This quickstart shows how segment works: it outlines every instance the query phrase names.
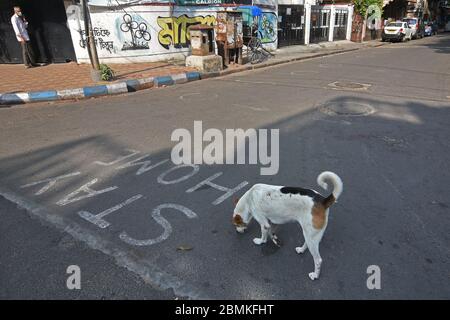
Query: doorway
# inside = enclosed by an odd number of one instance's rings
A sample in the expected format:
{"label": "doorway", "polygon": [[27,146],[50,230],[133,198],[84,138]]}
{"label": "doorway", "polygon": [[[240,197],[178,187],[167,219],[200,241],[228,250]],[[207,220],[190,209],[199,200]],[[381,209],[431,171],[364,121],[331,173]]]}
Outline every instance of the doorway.
{"label": "doorway", "polygon": [[14,0],[2,0],[0,3],[0,63],[23,63],[20,45],[15,36],[10,19],[13,14],[13,6],[16,5],[20,6],[24,15],[29,23],[28,31],[35,56],[37,61],[43,63],[59,63],[75,61],[76,59],[70,32],[67,26],[67,19],[63,0],[46,0],[36,1]]}
{"label": "doorway", "polygon": [[278,5],[278,46],[280,47],[294,45],[299,45],[304,44],[304,5]]}

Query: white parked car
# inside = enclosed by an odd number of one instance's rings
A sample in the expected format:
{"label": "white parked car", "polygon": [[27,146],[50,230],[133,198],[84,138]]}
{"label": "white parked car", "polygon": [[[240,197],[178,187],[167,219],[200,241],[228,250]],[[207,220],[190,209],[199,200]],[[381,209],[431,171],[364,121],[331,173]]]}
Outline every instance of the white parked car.
{"label": "white parked car", "polygon": [[424,32],[425,26],[422,19],[418,18],[406,18],[402,19],[403,22],[407,22],[411,29],[412,39],[416,39],[424,37]]}
{"label": "white parked car", "polygon": [[391,41],[402,41],[411,40],[412,36],[412,32],[407,22],[398,21],[396,22],[391,22],[386,25],[383,30],[382,37],[382,41],[390,40]]}

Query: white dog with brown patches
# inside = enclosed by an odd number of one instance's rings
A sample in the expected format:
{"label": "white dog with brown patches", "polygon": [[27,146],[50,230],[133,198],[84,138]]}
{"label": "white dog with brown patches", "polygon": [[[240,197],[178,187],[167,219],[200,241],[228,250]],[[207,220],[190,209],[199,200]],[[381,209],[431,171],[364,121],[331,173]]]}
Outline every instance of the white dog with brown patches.
{"label": "white dog with brown patches", "polygon": [[270,223],[277,224],[282,224],[290,222],[297,222],[301,225],[305,242],[301,247],[295,247],[296,253],[302,253],[308,248],[314,258],[314,272],[309,273],[309,277],[313,280],[318,278],[320,274],[322,259],[319,253],[319,245],[327,225],[328,220],[329,208],[338,198],[341,194],[343,189],[343,184],[341,179],[333,172],[326,171],[321,173],[317,179],[317,184],[326,190],[328,186],[327,182],[331,182],[333,186],[333,191],[329,196],[325,197],[313,190],[294,187],[275,186],[264,184],[256,184],[245,193],[237,202],[233,214],[233,223],[239,233],[243,233],[253,217],[261,226],[261,237],[253,239],[253,242],[258,245],[265,243],[269,235],[277,245],[277,238],[272,232]]}

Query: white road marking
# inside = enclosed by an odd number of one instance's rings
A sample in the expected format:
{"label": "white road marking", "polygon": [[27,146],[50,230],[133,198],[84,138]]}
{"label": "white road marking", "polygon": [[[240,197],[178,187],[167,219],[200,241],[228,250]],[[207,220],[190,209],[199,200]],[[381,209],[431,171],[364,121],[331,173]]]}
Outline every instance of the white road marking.
{"label": "white road marking", "polygon": [[[160,174],[157,179],[158,183],[160,183],[164,185],[175,184],[183,181],[188,179],[194,175],[199,172],[200,169],[198,165],[184,164],[183,165],[179,165],[171,168]],[[179,178],[174,180],[170,180],[170,181],[164,179],[166,175],[176,170],[184,168],[189,168],[189,167],[193,169],[189,174],[182,176]]]}
{"label": "white road marking", "polygon": [[79,210],[78,215],[84,219],[94,224],[103,229],[107,227],[111,224],[103,219],[103,218],[113,212],[118,210],[131,203],[143,197],[143,195],[139,194],[138,194],[117,205],[110,208],[101,212],[101,213],[95,215],[87,211],[80,211]]}
{"label": "white road marking", "polygon": [[55,177],[49,178],[35,182],[23,185],[19,188],[25,188],[44,183],[48,183],[45,185],[39,190],[34,194],[36,195],[40,195],[47,191],[48,190],[53,186],[55,185],[57,181],[70,177],[76,176],[82,173],[80,172],[75,172],[71,173]]}
{"label": "white road marking", "polygon": [[146,154],[146,155],[140,157],[136,159],[119,166],[115,169],[120,169],[141,165],[141,166],[136,173],[136,175],[140,175],[157,167],[167,162],[170,159],[166,159],[159,162],[153,165],[149,165],[151,164],[151,160],[139,161],[145,158],[150,156],[150,154]]}
{"label": "white road marking", "polygon": [[97,161],[93,162],[98,165],[105,166],[110,166],[118,163],[126,159],[134,156],[140,153],[140,151],[135,150],[131,149],[127,149],[127,151],[130,151],[130,154],[120,157],[110,162]]}
{"label": "white road marking", "polygon": [[242,182],[239,185],[234,188],[230,188],[218,185],[211,181],[215,179],[223,174],[222,172],[218,172],[202,181],[193,187],[189,188],[186,192],[191,193],[206,185],[207,185],[220,191],[222,191],[226,193],[212,202],[213,205],[218,205],[248,184],[247,180]]}
{"label": "white road marking", "polygon": [[158,206],[154,209],[152,213],[152,217],[156,222],[162,226],[164,230],[162,234],[156,238],[152,239],[140,240],[135,239],[129,236],[126,232],[122,232],[119,236],[120,239],[128,244],[136,246],[148,246],[156,244],[162,242],[168,238],[172,232],[172,228],[170,223],[163,217],[161,215],[161,210],[170,208],[180,211],[184,214],[190,219],[197,218],[197,214],[188,208],[178,204],[166,203]]}
{"label": "white road marking", "polygon": [[95,250],[99,250],[105,254],[114,258],[117,265],[137,274],[147,283],[152,286],[161,290],[172,289],[175,295],[192,299],[208,299],[209,297],[204,295],[200,289],[188,284],[181,278],[171,275],[150,261],[142,257],[138,257],[133,253],[127,250],[123,250],[123,247],[102,237],[95,231],[82,227],[73,221],[68,221],[62,216],[50,213],[46,208],[13,193],[12,193],[0,186],[0,195],[22,208],[26,210],[32,215],[37,217],[53,225],[59,230],[70,234],[73,238],[86,244],[91,248]]}
{"label": "white road marking", "polygon": [[[77,239],[86,242],[91,248],[99,249],[103,252],[116,258],[117,263],[138,274],[146,281],[151,282],[162,288],[172,288],[177,295],[192,298],[201,298],[202,296],[198,290],[185,283],[180,279],[166,273],[151,262],[142,257],[138,257],[126,250],[123,250],[123,246],[103,238],[94,232],[80,226],[71,218],[66,215],[58,215],[44,207],[38,205],[31,201],[23,199],[18,196],[7,191],[0,187],[0,194],[9,200],[19,204],[31,213],[53,224],[58,228],[70,234]],[[162,209],[174,209],[180,211],[190,219],[197,218],[196,213],[181,204],[166,203],[158,206],[152,211],[152,217],[164,230],[160,236],[153,239],[138,240],[131,237],[124,231],[119,235],[120,239],[126,243],[137,246],[146,246],[160,243],[167,239],[172,232],[172,226],[161,214]],[[97,161],[95,163],[102,166],[114,166],[115,170],[141,165],[135,175],[139,175],[165,163],[170,159],[166,159],[152,165],[150,160],[145,160],[148,154],[122,164],[118,163],[141,152],[130,149],[130,153],[109,162]],[[87,210],[79,210],[76,215],[104,229],[111,225],[104,217],[142,198],[143,194],[138,194],[97,214],[93,214]],[[174,184],[188,179],[200,171],[199,165],[187,165],[183,164],[171,168],[158,175],[157,182],[161,184]],[[55,204],[62,206],[118,189],[117,185],[99,190],[94,190],[90,187],[100,180],[95,178],[62,198]],[[188,190],[192,192],[205,185],[212,187],[225,193],[211,203],[217,206],[249,183],[244,181],[234,188],[226,188],[211,181],[220,176],[222,171],[204,180]],[[73,172],[68,174],[30,183],[22,187],[28,187],[46,183],[43,187],[36,194],[44,193],[62,179],[81,174],[81,172]],[[168,174],[185,167],[193,169],[190,172],[174,180],[164,179]]]}
{"label": "white road marking", "polygon": [[[100,190],[94,190],[90,188],[90,186],[98,182],[98,181],[97,177],[69,194],[62,199],[57,202],[56,204],[60,206],[64,206],[71,203],[88,198],[96,196],[103,193],[109,192],[118,188],[119,187],[115,186]],[[77,195],[83,192],[87,194],[81,196],[75,197]]]}

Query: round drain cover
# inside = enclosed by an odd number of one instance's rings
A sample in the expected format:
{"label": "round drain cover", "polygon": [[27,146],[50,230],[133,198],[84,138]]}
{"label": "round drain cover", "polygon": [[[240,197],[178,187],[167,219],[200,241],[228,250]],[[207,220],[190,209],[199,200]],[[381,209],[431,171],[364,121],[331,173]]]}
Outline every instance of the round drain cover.
{"label": "round drain cover", "polygon": [[370,84],[366,84],[348,81],[336,81],[329,84],[328,85],[328,86],[339,89],[355,90],[359,91],[360,90],[366,90],[371,86]]}
{"label": "round drain cover", "polygon": [[321,112],[329,115],[348,116],[366,116],[371,114],[376,110],[368,104],[364,104],[353,102],[344,102],[346,103],[327,104],[319,108]]}
{"label": "round drain cover", "polygon": [[340,81],[338,81],[334,83],[334,86],[342,88],[356,89],[360,89],[366,87],[363,85],[358,83],[350,82]]}

